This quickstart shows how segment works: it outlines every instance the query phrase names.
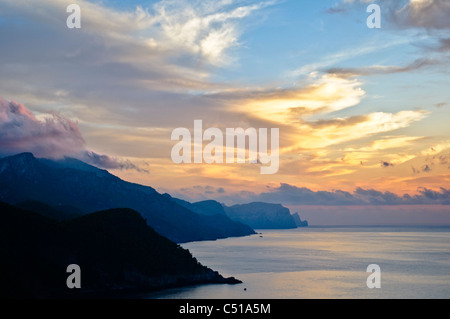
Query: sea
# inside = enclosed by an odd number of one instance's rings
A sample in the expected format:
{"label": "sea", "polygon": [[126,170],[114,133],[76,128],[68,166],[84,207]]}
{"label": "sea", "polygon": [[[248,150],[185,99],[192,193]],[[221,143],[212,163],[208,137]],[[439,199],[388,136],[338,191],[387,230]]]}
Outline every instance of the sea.
{"label": "sea", "polygon": [[[246,237],[230,238],[213,241],[194,242],[183,244],[202,264],[216,270],[226,277],[234,276],[244,283],[235,285],[203,285],[166,290],[142,296],[147,299],[395,299],[450,299],[450,226],[412,226],[408,227],[390,226],[364,227],[311,227],[286,230],[257,230],[258,234]],[[369,265],[377,265],[379,271],[375,274]],[[374,287],[375,282],[380,285]]]}

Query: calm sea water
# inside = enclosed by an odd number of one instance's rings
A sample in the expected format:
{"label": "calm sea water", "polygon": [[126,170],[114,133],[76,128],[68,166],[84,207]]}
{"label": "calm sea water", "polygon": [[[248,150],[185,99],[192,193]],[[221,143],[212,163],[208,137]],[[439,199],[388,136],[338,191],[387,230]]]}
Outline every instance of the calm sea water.
{"label": "calm sea water", "polygon": [[[352,298],[409,298],[450,298],[450,227],[311,227],[292,230],[260,230],[262,234],[241,238],[232,238],[215,241],[189,243],[184,245],[201,263],[218,271],[225,276],[234,276],[244,282],[238,285],[207,285],[168,290],[154,294],[145,295],[145,298],[234,299],[245,299]],[[381,268],[381,289],[369,289],[365,283],[369,275],[366,271],[369,264],[378,264]]]}

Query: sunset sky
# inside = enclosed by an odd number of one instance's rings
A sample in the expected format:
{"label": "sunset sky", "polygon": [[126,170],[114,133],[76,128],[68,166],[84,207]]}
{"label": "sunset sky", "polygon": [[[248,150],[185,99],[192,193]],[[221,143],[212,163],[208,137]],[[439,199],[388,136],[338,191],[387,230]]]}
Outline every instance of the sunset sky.
{"label": "sunset sky", "polygon": [[[39,157],[73,156],[108,170],[123,179],[151,186],[162,192],[190,200],[214,199],[230,204],[260,200],[278,202],[291,207],[302,205],[423,204],[450,204],[450,0],[329,0],[314,1],[282,0],[130,1],[0,0],[0,154],[7,155],[29,150]],[[280,128],[280,169],[276,175],[261,175],[259,164],[174,164],[171,159],[171,132],[180,126],[193,130],[194,120],[203,120],[203,128]],[[375,2],[381,7],[382,29],[368,29],[366,6]],[[81,29],[68,29],[66,6],[78,3],[81,9]]]}

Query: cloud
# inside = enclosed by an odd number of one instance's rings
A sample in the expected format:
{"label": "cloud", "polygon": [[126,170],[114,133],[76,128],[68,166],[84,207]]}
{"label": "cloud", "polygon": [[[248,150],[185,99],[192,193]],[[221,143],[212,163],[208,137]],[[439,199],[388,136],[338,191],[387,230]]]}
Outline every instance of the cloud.
{"label": "cloud", "polygon": [[[401,111],[394,114],[393,113],[377,112],[361,116],[358,116],[328,120],[321,120],[314,122],[303,121],[302,130],[305,136],[298,137],[298,146],[306,148],[321,148],[350,141],[377,134],[384,133],[407,127],[417,121],[421,120],[427,116],[429,112],[421,111]],[[353,132],[358,132],[357,136]]]}
{"label": "cloud", "polygon": [[216,68],[227,66],[234,61],[231,50],[241,45],[240,36],[244,27],[243,23],[260,11],[274,4],[274,1],[198,1],[159,1],[147,8],[138,7],[134,10],[120,10],[107,7],[98,2],[77,1],[82,10],[82,29],[69,29],[64,25],[67,14],[65,10],[70,1],[48,0],[31,2],[22,0],[0,0],[0,17],[2,25],[0,29],[0,43],[4,43],[0,57],[0,96],[21,101],[35,110],[44,112],[54,106],[70,116],[86,123],[117,125],[165,127],[173,126],[173,114],[179,114],[181,120],[186,118],[180,114],[202,116],[206,107],[212,112],[219,113],[222,106],[193,93],[214,91],[226,88],[226,84],[216,83],[210,79]]}
{"label": "cloud", "polygon": [[426,188],[419,188],[419,190],[418,190],[420,194],[419,196],[416,196],[416,198],[425,198],[434,201],[441,201],[446,204],[450,204],[450,190],[445,188],[441,187],[439,191],[434,190]]}
{"label": "cloud", "polygon": [[346,12],[346,9],[342,7],[332,7],[327,9],[326,8],[325,13],[331,14],[340,13]]}
{"label": "cloud", "polygon": [[[448,18],[450,14],[450,3],[446,0],[408,0],[404,1],[392,0],[380,0],[376,3],[381,7],[382,17],[400,28],[423,28],[431,30],[441,30],[450,28],[450,22]],[[367,7],[371,0],[343,0],[343,1],[328,9],[327,13],[337,13],[344,12],[351,7],[355,6],[359,8],[362,7]]]}
{"label": "cloud", "polygon": [[420,188],[417,190],[418,194],[412,196],[408,194],[400,196],[389,191],[383,192],[372,189],[364,189],[359,187],[352,193],[340,190],[328,191],[313,191],[304,187],[298,187],[287,184],[281,184],[279,187],[271,188],[269,192],[265,192],[247,199],[253,201],[261,201],[273,203],[281,203],[285,205],[316,205],[325,206],[366,205],[424,205],[429,204],[450,205],[450,189],[442,188],[438,190],[434,190],[426,188]]}
{"label": "cloud", "polygon": [[361,44],[335,52],[326,55],[319,60],[320,61],[309,64],[303,66],[290,72],[289,75],[295,77],[306,75],[312,72],[323,71],[328,69],[332,66],[345,61],[351,61],[356,59],[359,57],[371,54],[375,52],[395,47],[396,46],[403,45],[410,42],[410,39],[401,38],[403,39],[387,40],[382,43],[370,41],[366,41]]}
{"label": "cloud", "polygon": [[403,147],[412,143],[423,139],[423,137],[405,136],[387,136],[382,139],[374,140],[370,146],[365,146],[357,149],[355,148],[348,148],[344,150],[351,152],[371,152],[383,150],[399,148]]}
{"label": "cloud", "polygon": [[[411,62],[405,66],[392,66],[374,65],[365,67],[353,68],[327,68],[328,72],[344,76],[388,74],[408,72],[422,69],[434,65],[447,66],[449,57],[445,54],[450,50],[450,40],[448,36],[448,31],[450,28],[450,2],[446,0],[407,0],[403,1],[393,0],[380,0],[376,2],[381,8],[383,28],[393,31],[413,31],[408,35],[402,37],[410,42],[410,43],[425,49],[426,58],[421,58]],[[328,12],[337,13],[348,11],[353,8],[359,11],[368,6],[371,1],[365,0],[343,0],[329,9]],[[435,44],[424,44],[423,37],[424,32],[431,38],[435,40]]]}
{"label": "cloud", "polygon": [[[400,27],[420,27],[428,29],[446,29],[450,28],[450,19],[448,18],[450,15],[450,3],[446,0],[411,0],[405,5],[403,7],[400,1],[394,1],[384,1],[390,3],[392,8],[391,17]],[[397,2],[396,6],[392,6],[393,2]],[[397,9],[394,12],[393,9]]]}
{"label": "cloud", "polygon": [[274,1],[268,1],[250,5],[244,5],[235,7],[231,6],[236,1],[200,1],[184,2],[180,4],[180,1],[162,1],[154,5],[155,14],[153,18],[157,24],[161,27],[165,45],[169,45],[172,47],[180,47],[194,55],[198,55],[202,57],[209,63],[216,65],[227,64],[228,58],[224,55],[228,49],[238,45],[239,30],[236,21],[247,17],[254,12],[268,6],[272,5]]}
{"label": "cloud", "polygon": [[438,50],[438,51],[443,52],[445,52],[450,51],[450,38],[441,38],[443,39],[439,39],[440,45],[439,43]]}
{"label": "cloud", "polygon": [[385,168],[392,167],[395,165],[391,163],[386,161],[381,161],[380,164],[381,162],[381,167]]}
{"label": "cloud", "polygon": [[262,89],[254,88],[232,89],[212,94],[209,97],[223,101],[228,104],[231,104],[231,109],[237,112],[246,112],[253,117],[281,123],[299,123],[299,118],[309,115],[318,114],[324,114],[344,109],[359,104],[366,92],[360,88],[362,83],[356,79],[348,79],[339,76],[328,74],[320,74],[314,71],[300,84],[293,88],[276,88]]}
{"label": "cloud", "polygon": [[5,155],[9,155],[24,152],[32,152],[36,157],[55,158],[61,158],[66,156],[78,158],[96,166],[107,169],[132,169],[141,171],[138,167],[128,160],[123,160],[106,155],[102,155],[86,148],[86,143],[82,136],[77,123],[55,113],[40,115],[41,120],[36,116],[22,104],[12,101],[10,102],[0,97],[0,154]]}
{"label": "cloud", "polygon": [[416,164],[416,166],[410,166],[414,174],[429,173],[436,169],[442,171],[442,167],[447,167],[450,162],[450,156],[448,153],[448,145],[443,144],[444,146],[440,145],[436,145],[431,147],[425,151],[422,152],[422,155],[426,156],[422,161]]}
{"label": "cloud", "polygon": [[135,170],[139,172],[143,172],[147,173],[150,171],[140,168],[127,159],[123,160],[103,154],[99,154],[93,151],[89,150],[90,151],[85,151],[78,155],[80,158],[92,165],[106,169],[132,170]]}
{"label": "cloud", "polygon": [[331,113],[355,107],[353,113],[357,112],[357,108],[367,93],[361,88],[362,84],[358,79],[351,79],[337,75],[312,73],[307,79],[303,79],[295,88],[246,88],[226,90],[208,95],[209,98],[226,106],[229,110],[238,114],[242,114],[241,118],[246,120],[246,125],[258,123],[262,127],[278,127],[282,132],[280,144],[282,154],[303,152],[307,150],[322,149],[354,140],[360,140],[367,137],[408,127],[414,123],[423,119],[430,113],[422,110],[402,111],[396,113],[376,112],[366,114],[361,110],[362,114],[343,117],[337,117]]}
{"label": "cloud", "polygon": [[[97,53],[88,49],[72,52],[74,58],[87,54],[97,58],[101,58],[101,53],[108,53],[108,58],[125,58],[124,54],[131,54],[141,62],[146,57],[151,64],[154,57],[168,57],[177,58],[190,55],[194,63],[205,63],[215,65],[219,65],[225,62],[227,50],[239,44],[237,39],[240,34],[239,21],[248,17],[254,12],[273,5],[276,1],[247,1],[246,5],[239,1],[225,1],[205,0],[183,1],[169,0],[159,1],[148,7],[136,6],[135,10],[116,10],[95,2],[80,0],[76,1],[82,9],[82,32],[74,36],[75,32],[70,35],[70,40],[82,38],[91,42],[94,36],[109,47],[119,49],[118,51],[107,52],[101,51]],[[61,35],[67,33],[65,29],[65,16],[58,13],[63,12],[71,1],[45,0],[34,3],[22,0],[13,1],[6,0],[2,2],[2,14],[7,20],[14,14],[21,16],[27,24],[45,24],[48,31],[55,35]],[[129,46],[119,48],[119,44]],[[171,60],[175,64],[179,63],[175,60]],[[181,64],[186,65],[187,59]],[[134,55],[132,50],[138,50]],[[58,32],[55,27],[62,29]],[[167,65],[170,60],[165,60]]]}
{"label": "cloud", "polygon": [[357,76],[365,76],[374,75],[389,74],[402,73],[414,71],[424,68],[428,66],[436,65],[442,62],[435,59],[425,58],[420,58],[407,65],[402,67],[396,66],[391,66],[375,65],[363,67],[355,68],[342,68],[340,67],[330,68],[324,71],[327,73],[350,77]]}

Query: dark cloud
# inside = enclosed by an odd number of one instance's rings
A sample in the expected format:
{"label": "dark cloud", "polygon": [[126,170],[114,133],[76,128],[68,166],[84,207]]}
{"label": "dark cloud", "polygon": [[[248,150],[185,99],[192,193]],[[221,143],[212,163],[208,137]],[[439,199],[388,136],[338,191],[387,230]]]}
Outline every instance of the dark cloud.
{"label": "dark cloud", "polygon": [[388,191],[384,192],[372,189],[368,189],[358,188],[352,193],[340,190],[328,191],[313,191],[307,188],[301,187],[301,188],[287,184],[282,184],[278,187],[269,189],[271,190],[247,199],[253,201],[260,201],[274,203],[280,203],[286,205],[322,205],[326,206],[359,205],[420,205],[431,204],[450,205],[450,189],[442,188],[438,191],[425,188],[418,188],[418,194],[413,196],[406,194],[400,196]]}
{"label": "dark cloud", "polygon": [[342,127],[353,126],[359,123],[362,123],[367,121],[369,117],[366,115],[362,115],[358,116],[353,116],[346,118],[338,118],[327,120],[320,120],[312,122],[313,121],[307,122],[303,122],[304,124],[308,124],[311,128],[317,129],[329,127],[338,127],[338,128]]}
{"label": "dark cloud", "polygon": [[442,38],[440,39],[439,40],[439,44],[437,48],[437,50],[441,52],[445,52],[450,51],[450,38]]}
{"label": "dark cloud", "polygon": [[394,164],[384,161],[379,162],[381,163],[381,167],[386,168],[395,166],[394,165]]}
{"label": "dark cloud", "polygon": [[441,30],[450,28],[450,2],[447,0],[434,0],[418,2],[414,2],[410,1],[406,6],[401,1],[393,0],[388,1],[386,0],[382,2],[389,3],[389,12],[392,19],[398,26],[406,28],[411,27],[419,27],[427,29],[432,29]]}
{"label": "dark cloud", "polygon": [[439,192],[437,191],[425,188],[419,188],[418,192],[419,191],[420,195],[416,195],[415,198],[417,199],[422,198],[427,199],[433,201],[441,201],[443,204],[450,205],[450,189],[446,189],[441,187]]}
{"label": "dark cloud", "polygon": [[[447,167],[450,162],[450,155],[448,154],[438,154],[436,155],[427,157],[424,162],[420,168],[417,168],[413,166],[411,167],[414,174],[426,173],[430,172],[437,167],[442,166]],[[429,149],[434,152],[436,152],[436,150],[432,147]]]}
{"label": "dark cloud", "polygon": [[336,6],[337,7],[332,7],[327,9],[326,11],[325,9],[325,13],[330,14],[341,13],[346,12],[346,9],[345,8]]}
{"label": "dark cloud", "polygon": [[[446,0],[413,1],[385,0],[379,0],[375,2],[380,6],[383,20],[394,27],[401,28],[424,28],[428,30],[441,30],[450,28],[450,2]],[[340,13],[355,7],[359,10],[365,8],[370,4],[365,0],[343,1],[337,4],[325,11],[327,13]]]}
{"label": "dark cloud", "polygon": [[366,189],[359,187],[352,192],[340,190],[324,191],[314,191],[308,188],[295,186],[285,183],[281,183],[279,187],[266,186],[267,191],[257,194],[253,192],[243,191],[224,194],[218,191],[214,192],[212,186],[201,186],[199,185],[187,188],[183,188],[170,193],[175,197],[184,199],[193,202],[197,201],[214,199],[227,205],[242,204],[252,202],[263,202],[293,206],[301,205],[304,206],[321,206],[325,207],[330,206],[387,206],[416,205],[450,205],[450,190],[442,187],[438,190],[434,190],[423,187],[417,189],[417,194],[413,195],[407,194],[400,195],[387,191],[381,191],[373,189]]}
{"label": "dark cloud", "polygon": [[338,75],[347,77],[358,76],[365,76],[385,74],[389,74],[409,72],[421,69],[430,66],[435,65],[440,63],[440,61],[433,59],[426,58],[418,59],[407,65],[402,67],[396,66],[372,66],[356,68],[341,68],[339,67],[326,69],[325,72]]}
{"label": "dark cloud", "polygon": [[124,160],[109,156],[110,155],[98,154],[93,151],[84,151],[80,157],[86,162],[92,165],[106,169],[134,170],[139,172],[143,172],[148,173],[148,170],[140,168],[134,164],[128,159]]}
{"label": "dark cloud", "polygon": [[262,193],[255,198],[256,201],[270,202],[275,203],[280,203],[296,205],[302,204],[303,205],[328,205],[332,203],[332,205],[351,205],[356,203],[363,204],[363,201],[355,201],[355,197],[351,193],[339,190],[330,192],[331,191],[318,191],[316,192],[304,187],[300,188],[288,184],[282,183],[279,188],[271,189],[271,191]]}
{"label": "dark cloud", "polygon": [[444,165],[448,164],[449,162],[450,164],[450,155],[444,155],[446,154],[437,156],[438,160],[439,160],[439,164]]}
{"label": "dark cloud", "polygon": [[77,123],[55,113],[49,114],[42,120],[38,119],[34,114],[23,105],[13,101],[9,102],[4,99],[0,98],[0,155],[9,155],[24,152],[32,152],[36,157],[53,158],[74,157],[84,161],[95,166],[107,169],[133,169],[139,171],[146,171],[141,169],[128,160],[123,160],[106,155],[100,154],[88,149],[80,131]]}

